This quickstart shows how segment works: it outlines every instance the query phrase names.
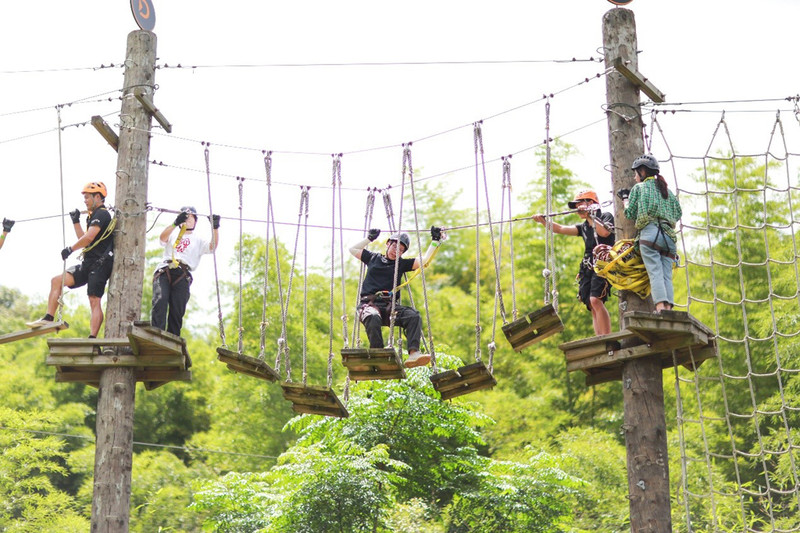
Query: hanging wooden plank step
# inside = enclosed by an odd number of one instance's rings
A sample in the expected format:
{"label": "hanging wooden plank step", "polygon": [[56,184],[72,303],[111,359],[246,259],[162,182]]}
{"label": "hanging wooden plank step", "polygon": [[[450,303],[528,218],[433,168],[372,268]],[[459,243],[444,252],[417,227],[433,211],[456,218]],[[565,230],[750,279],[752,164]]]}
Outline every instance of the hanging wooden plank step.
{"label": "hanging wooden plank step", "polygon": [[399,356],[392,348],[377,348],[373,349],[361,348],[346,348],[341,350],[342,364],[348,368],[349,376],[352,381],[406,379],[405,369]]}
{"label": "hanging wooden plank step", "polygon": [[430,379],[434,387],[440,394],[442,399],[446,400],[483,389],[492,388],[497,384],[496,380],[482,361],[461,367],[456,370],[450,370],[432,375]]}
{"label": "hanging wooden plank step", "polygon": [[6,334],[0,336],[0,344],[17,341],[36,336],[39,336],[51,333],[56,333],[69,327],[68,323],[64,321],[55,321],[48,325],[34,328],[31,328]]}
{"label": "hanging wooden plank step", "polygon": [[303,385],[300,383],[282,382],[281,386],[283,390],[283,395],[285,399],[292,402],[294,411],[298,413],[309,414],[315,414],[334,417],[345,418],[349,417],[349,413],[332,389],[325,387]]}
{"label": "hanging wooden plank step", "polygon": [[227,368],[235,372],[240,373],[273,382],[277,381],[280,377],[277,372],[264,361],[260,359],[220,347],[217,348],[218,360],[226,364]]}
{"label": "hanging wooden plank step", "polygon": [[503,326],[502,330],[514,350],[518,352],[532,344],[539,342],[557,333],[563,331],[564,325],[552,304],[548,304],[540,309],[526,315],[510,323]]}
{"label": "hanging wooden plank step", "polygon": [[[658,357],[663,369],[679,364],[693,371],[704,361],[716,355],[716,342],[713,332],[703,324],[685,312],[663,312],[659,315],[637,311],[623,314],[623,322],[627,327],[619,332],[563,343],[559,347],[565,354],[567,370],[572,371],[582,370],[587,374],[586,383],[590,385],[621,379],[624,361],[644,357]],[[624,341],[625,348],[621,348],[620,341]]]}

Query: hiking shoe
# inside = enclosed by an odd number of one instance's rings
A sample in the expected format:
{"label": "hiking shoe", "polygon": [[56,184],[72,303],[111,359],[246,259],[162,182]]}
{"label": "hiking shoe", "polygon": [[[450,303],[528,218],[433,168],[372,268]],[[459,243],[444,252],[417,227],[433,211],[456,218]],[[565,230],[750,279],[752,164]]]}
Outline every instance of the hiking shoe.
{"label": "hiking shoe", "polygon": [[25,324],[31,328],[38,328],[51,325],[55,322],[52,320],[48,320],[44,317],[27,323]]}
{"label": "hiking shoe", "polygon": [[405,368],[412,368],[426,365],[429,363],[431,358],[430,354],[423,354],[418,351],[410,353],[404,364]]}

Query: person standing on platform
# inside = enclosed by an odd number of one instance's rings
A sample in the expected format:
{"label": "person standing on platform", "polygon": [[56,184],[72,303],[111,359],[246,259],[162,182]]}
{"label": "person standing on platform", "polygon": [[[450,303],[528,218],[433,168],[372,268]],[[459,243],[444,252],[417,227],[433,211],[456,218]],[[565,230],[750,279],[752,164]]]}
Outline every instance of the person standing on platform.
{"label": "person standing on platform", "polygon": [[[160,236],[160,243],[164,250],[162,260],[156,268],[153,277],[153,291],[151,317],[151,325],[180,337],[186,307],[190,298],[190,287],[193,280],[192,273],[198,266],[202,256],[213,252],[217,249],[220,220],[220,215],[211,215],[212,233],[210,242],[194,234],[197,222],[197,212],[194,207],[186,206],[181,209],[174,222],[163,230]],[[177,238],[171,242],[171,236],[175,228],[179,228]]]}

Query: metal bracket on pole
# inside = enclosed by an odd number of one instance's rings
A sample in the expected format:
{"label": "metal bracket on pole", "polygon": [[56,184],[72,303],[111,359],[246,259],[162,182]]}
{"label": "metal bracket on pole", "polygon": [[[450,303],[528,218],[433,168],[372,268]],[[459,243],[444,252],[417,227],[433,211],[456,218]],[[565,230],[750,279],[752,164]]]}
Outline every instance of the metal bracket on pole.
{"label": "metal bracket on pole", "polygon": [[97,115],[91,117],[91,123],[95,128],[114,150],[118,152],[119,144],[119,138],[117,134],[105,121],[101,116]]}
{"label": "metal bracket on pole", "polygon": [[629,80],[642,90],[653,102],[662,103],[665,101],[665,95],[640,73],[637,70],[629,68],[625,63],[621,57],[617,57],[613,62],[614,68],[622,74]]}
{"label": "metal bracket on pole", "polygon": [[155,106],[149,96],[144,93],[143,89],[137,87],[134,91],[134,95],[148,113],[153,116],[168,134],[172,132],[172,126],[166,118]]}

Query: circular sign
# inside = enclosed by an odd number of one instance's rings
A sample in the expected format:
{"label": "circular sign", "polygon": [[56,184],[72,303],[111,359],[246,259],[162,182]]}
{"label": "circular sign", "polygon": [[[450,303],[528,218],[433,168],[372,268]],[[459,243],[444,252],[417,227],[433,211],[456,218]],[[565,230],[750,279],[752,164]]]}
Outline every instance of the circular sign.
{"label": "circular sign", "polygon": [[626,5],[632,2],[634,0],[607,0],[611,3],[618,6],[625,5]]}
{"label": "circular sign", "polygon": [[131,9],[137,24],[141,30],[152,31],[155,25],[155,11],[151,0],[131,0]]}

